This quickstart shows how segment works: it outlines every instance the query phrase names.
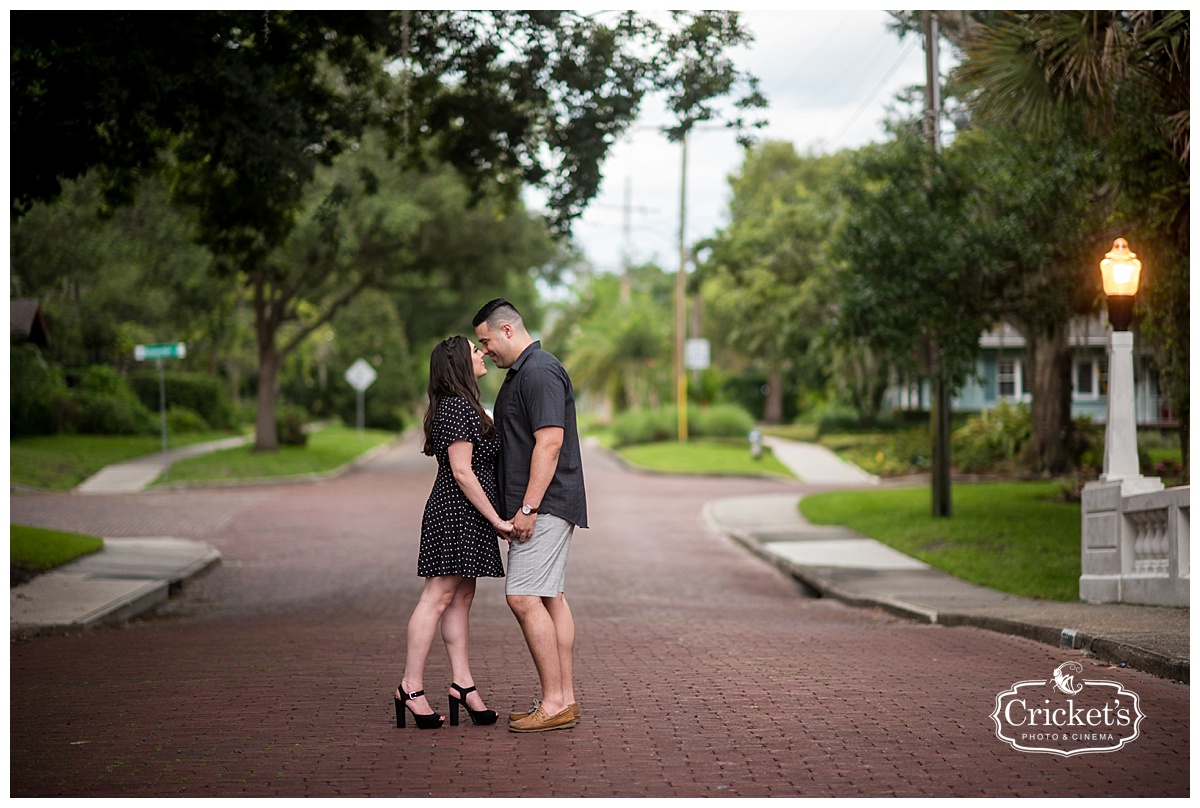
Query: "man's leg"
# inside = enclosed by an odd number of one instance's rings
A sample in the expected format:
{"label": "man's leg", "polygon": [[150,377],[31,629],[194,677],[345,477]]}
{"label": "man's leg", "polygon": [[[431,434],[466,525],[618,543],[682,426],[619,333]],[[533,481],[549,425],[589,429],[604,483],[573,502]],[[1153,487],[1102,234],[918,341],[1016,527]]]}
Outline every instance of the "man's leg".
{"label": "man's leg", "polygon": [[533,595],[508,595],[507,601],[519,624],[534,662],[540,682],[542,709],[549,715],[554,715],[566,708],[570,702],[564,701],[563,681],[559,655],[559,642],[555,624],[541,597]]}
{"label": "man's leg", "polygon": [[575,627],[572,613],[564,593],[559,593],[558,597],[542,599],[555,629],[557,654],[564,702],[568,705],[576,702],[573,686],[573,651],[575,639]]}

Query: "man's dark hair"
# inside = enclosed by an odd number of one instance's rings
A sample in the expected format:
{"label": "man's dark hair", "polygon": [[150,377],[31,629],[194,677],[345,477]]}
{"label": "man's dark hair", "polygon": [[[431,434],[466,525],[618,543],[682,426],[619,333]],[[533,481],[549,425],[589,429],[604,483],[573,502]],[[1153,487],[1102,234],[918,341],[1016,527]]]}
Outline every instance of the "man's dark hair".
{"label": "man's dark hair", "polygon": [[495,327],[496,323],[490,322],[498,312],[505,318],[513,318],[512,322],[517,325],[523,325],[523,319],[515,306],[504,298],[496,298],[485,304],[475,316],[472,322],[473,327],[478,327],[482,322],[489,321],[489,327]]}

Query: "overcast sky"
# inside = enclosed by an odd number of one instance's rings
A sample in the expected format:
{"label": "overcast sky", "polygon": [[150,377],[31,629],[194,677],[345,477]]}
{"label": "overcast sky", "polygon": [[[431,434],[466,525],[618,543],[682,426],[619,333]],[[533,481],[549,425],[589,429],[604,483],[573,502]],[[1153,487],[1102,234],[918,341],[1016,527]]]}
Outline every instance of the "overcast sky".
{"label": "overcast sky", "polygon": [[[886,111],[902,88],[925,82],[924,57],[920,37],[910,34],[902,40],[887,27],[891,17],[884,11],[846,9],[841,11],[741,11],[756,40],[750,48],[736,51],[737,65],[758,77],[769,104],[761,139],[791,141],[800,153],[826,153],[883,140]],[[665,269],[677,270],[682,151],[656,130],[668,120],[657,103],[647,104],[637,125],[619,142],[604,165],[604,181],[600,193],[574,228],[576,240],[593,266],[602,270],[619,270],[625,248],[635,264],[653,260]],[[728,222],[729,175],[738,171],[743,154],[730,130],[714,128],[697,131],[689,138],[685,230],[688,243],[712,234]],[[626,241],[624,224],[627,187],[630,200],[629,237]]]}

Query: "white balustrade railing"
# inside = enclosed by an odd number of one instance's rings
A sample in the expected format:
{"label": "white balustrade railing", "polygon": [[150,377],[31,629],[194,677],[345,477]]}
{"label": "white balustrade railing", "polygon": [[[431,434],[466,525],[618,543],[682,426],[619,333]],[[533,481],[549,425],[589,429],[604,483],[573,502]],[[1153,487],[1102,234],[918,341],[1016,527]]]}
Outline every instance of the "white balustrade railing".
{"label": "white balustrade railing", "polygon": [[1089,484],[1084,490],[1082,514],[1082,574],[1080,580],[1080,598],[1088,602],[1114,602],[1183,607],[1190,606],[1190,486],[1136,493],[1123,492],[1121,481]]}

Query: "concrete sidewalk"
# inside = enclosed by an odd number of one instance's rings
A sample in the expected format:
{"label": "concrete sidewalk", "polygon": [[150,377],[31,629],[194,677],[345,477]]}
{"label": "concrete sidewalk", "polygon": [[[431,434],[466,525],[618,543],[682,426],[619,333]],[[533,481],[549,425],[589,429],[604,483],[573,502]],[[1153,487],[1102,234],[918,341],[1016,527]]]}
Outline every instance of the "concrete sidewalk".
{"label": "concrete sidewalk", "polygon": [[765,436],[762,443],[771,448],[776,457],[804,482],[817,484],[877,485],[880,478],[840,459],[834,452],[823,446],[770,436]]}
{"label": "concrete sidewalk", "polygon": [[90,494],[131,493],[143,490],[148,487],[173,463],[183,459],[246,444],[255,439],[251,434],[203,443],[168,451],[165,456],[161,453],[143,456],[105,467],[74,489],[77,493]]}
{"label": "concrete sidewalk", "polygon": [[171,537],[148,537],[144,538],[105,538],[102,550],[64,565],[10,590],[10,637],[55,634],[83,630],[102,624],[116,624],[139,616],[164,602],[189,579],[207,570],[220,561],[220,553],[208,543]]}
{"label": "concrete sidewalk", "polygon": [[1081,649],[1110,663],[1125,664],[1161,677],[1189,683],[1190,653],[1190,610],[1119,604],[1064,603],[1016,597],[962,581],[846,528],[813,526],[804,520],[797,509],[800,496],[787,494],[714,500],[705,507],[706,522],[786,572],[818,596],[835,598],[851,605],[880,608],[911,619],[948,626],[969,625],[1036,640],[1062,648]]}
{"label": "concrete sidewalk", "polygon": [[[219,551],[207,543],[173,537],[105,538],[102,549],[10,589],[10,637],[61,633],[86,629],[97,625],[122,623],[157,608],[190,579],[210,569],[222,560]],[[107,466],[74,489],[75,494],[136,494],[148,488],[164,470],[164,455],[154,454]],[[255,439],[251,436],[238,436],[180,448],[166,453],[166,466],[185,458],[243,445]],[[258,482],[277,483],[330,479],[387,449],[387,443],[326,474],[303,474],[295,478],[277,478]],[[238,484],[251,484],[255,481],[238,481]]]}

